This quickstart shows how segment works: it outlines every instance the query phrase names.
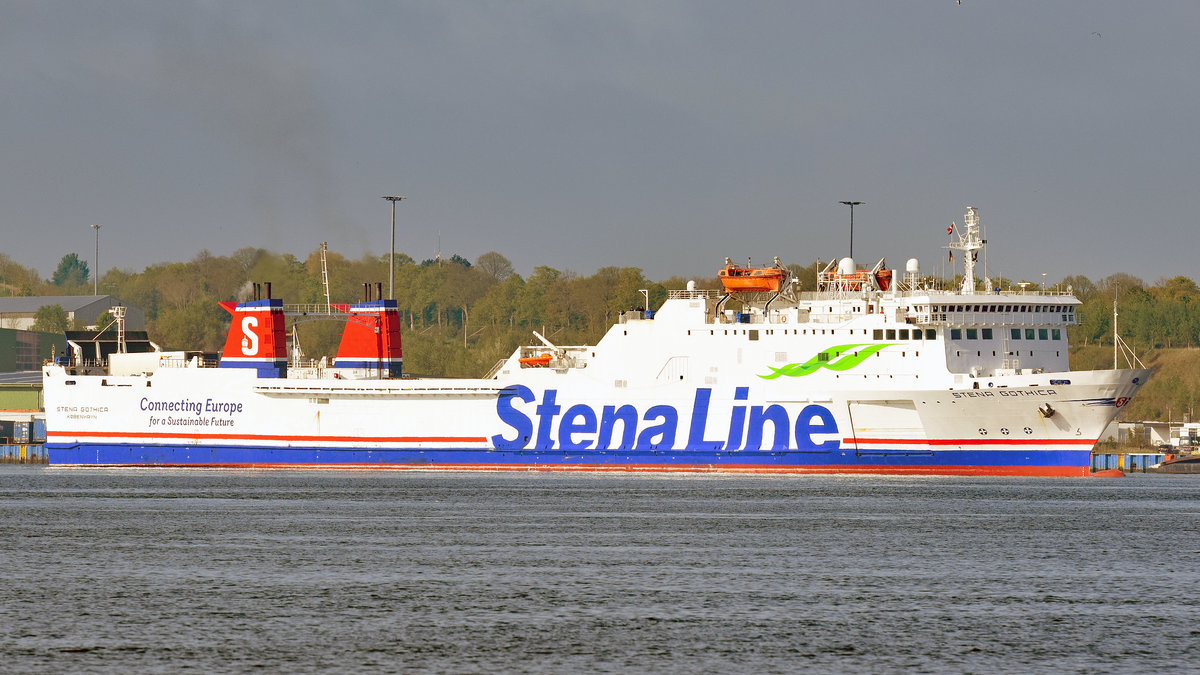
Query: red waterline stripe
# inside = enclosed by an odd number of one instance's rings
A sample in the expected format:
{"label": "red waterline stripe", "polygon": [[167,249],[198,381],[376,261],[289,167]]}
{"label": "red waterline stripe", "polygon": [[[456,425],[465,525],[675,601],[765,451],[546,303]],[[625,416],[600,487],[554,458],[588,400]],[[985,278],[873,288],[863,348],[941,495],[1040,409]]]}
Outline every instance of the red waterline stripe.
{"label": "red waterline stripe", "polygon": [[846,444],[886,444],[909,445],[1078,445],[1091,446],[1096,443],[1096,439],[1065,438],[1059,439],[993,438],[949,439],[886,438],[845,438],[842,442]]}
{"label": "red waterline stripe", "polygon": [[374,463],[336,464],[248,463],[162,463],[158,464],[58,464],[53,466],[124,468],[225,468],[248,469],[318,469],[420,471],[543,472],[662,473],[782,474],[857,475],[964,476],[1084,477],[1090,474],[1090,467],[1068,466],[972,466],[968,465],[926,466],[907,466],[865,465],[859,466],[827,465],[782,467],[771,465],[749,465],[729,466],[707,465],[642,465],[574,464],[570,465],[548,464],[488,464],[466,463],[395,464]]}
{"label": "red waterline stripe", "polygon": [[162,439],[196,439],[296,441],[371,442],[434,442],[479,443],[486,442],[486,437],[428,436],[371,437],[363,436],[321,436],[230,434],[219,434],[156,432],[110,432],[79,431],[75,432],[49,432],[48,437],[56,439],[83,438],[139,438]]}

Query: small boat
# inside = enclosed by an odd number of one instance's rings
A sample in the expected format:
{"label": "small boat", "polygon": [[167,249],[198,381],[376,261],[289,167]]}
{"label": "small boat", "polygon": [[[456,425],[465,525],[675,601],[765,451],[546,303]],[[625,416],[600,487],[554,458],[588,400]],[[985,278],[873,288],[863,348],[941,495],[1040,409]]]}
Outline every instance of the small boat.
{"label": "small boat", "polygon": [[726,292],[778,292],[782,287],[787,277],[787,271],[776,267],[760,268],[741,268],[728,263],[725,268],[719,271],[718,276]]}
{"label": "small boat", "polygon": [[863,269],[859,269],[849,274],[836,274],[833,278],[835,284],[848,290],[861,290],[865,287],[870,288],[870,280],[874,280],[878,290],[887,291],[890,287],[892,274],[891,270],[883,269],[875,272]]}
{"label": "small boat", "polygon": [[518,361],[522,367],[546,367],[553,357],[548,353],[544,353],[536,356],[519,358]]}
{"label": "small boat", "polygon": [[1160,463],[1152,467],[1153,472],[1158,473],[1181,474],[1200,474],[1200,454],[1191,454],[1178,456]]}
{"label": "small boat", "polygon": [[856,267],[852,258],[843,258],[831,261],[826,268],[818,273],[818,285],[821,290],[861,291],[866,290],[888,291],[891,287],[893,274],[892,270],[886,268],[886,261],[882,259],[870,269]]}

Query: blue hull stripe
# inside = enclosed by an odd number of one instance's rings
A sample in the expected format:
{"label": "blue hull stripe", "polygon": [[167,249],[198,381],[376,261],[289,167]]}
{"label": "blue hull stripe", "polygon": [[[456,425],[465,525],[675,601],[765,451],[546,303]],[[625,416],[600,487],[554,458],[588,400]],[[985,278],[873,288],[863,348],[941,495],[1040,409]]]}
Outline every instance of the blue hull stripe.
{"label": "blue hull stripe", "polygon": [[1045,450],[1030,448],[1014,450],[954,450],[914,451],[910,449],[878,450],[856,453],[852,450],[838,450],[830,452],[756,451],[717,452],[710,450],[611,450],[607,451],[485,450],[477,448],[374,448],[370,449],[346,448],[235,446],[207,446],[97,443],[75,444],[48,443],[46,447],[50,464],[159,464],[188,465],[235,464],[306,465],[361,464],[430,465],[457,464],[506,466],[547,465],[586,465],[737,466],[741,465],[793,467],[816,466],[904,466],[1051,467],[1090,467],[1091,449]]}

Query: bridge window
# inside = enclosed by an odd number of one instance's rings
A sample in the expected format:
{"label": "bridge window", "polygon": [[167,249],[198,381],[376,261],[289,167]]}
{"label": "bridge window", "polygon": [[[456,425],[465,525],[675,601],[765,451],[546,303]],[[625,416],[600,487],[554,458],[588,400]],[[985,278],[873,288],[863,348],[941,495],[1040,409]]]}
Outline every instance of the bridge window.
{"label": "bridge window", "polygon": [[993,339],[993,330],[990,328],[982,328],[982,339],[989,340]]}
{"label": "bridge window", "polygon": [[1025,340],[1035,340],[1035,329],[1027,328],[1025,331]]}
{"label": "bridge window", "polygon": [[953,328],[955,329],[951,329],[951,340],[962,340],[962,330],[957,328]]}
{"label": "bridge window", "polygon": [[872,336],[874,340],[883,340],[883,329],[874,329]]}
{"label": "bridge window", "polygon": [[1048,330],[1043,328],[1038,330],[1038,340],[1048,340]]}
{"label": "bridge window", "polygon": [[977,329],[971,328],[966,329],[966,335],[968,340],[974,340],[978,339],[978,333]]}
{"label": "bridge window", "polygon": [[909,330],[905,329],[900,329],[898,337],[902,340],[906,340],[909,339]]}
{"label": "bridge window", "polygon": [[896,333],[895,329],[886,329],[886,340],[896,340]]}
{"label": "bridge window", "polygon": [[1021,329],[1013,328],[1015,329],[1011,329],[1011,339],[1016,340],[1021,340]]}
{"label": "bridge window", "polygon": [[1053,340],[1057,340],[1056,341],[1061,339],[1061,333],[1060,329],[1054,329],[1053,328],[1052,333]]}
{"label": "bridge window", "polygon": [[936,339],[936,333],[935,329],[926,329],[925,337],[929,340],[933,340]]}

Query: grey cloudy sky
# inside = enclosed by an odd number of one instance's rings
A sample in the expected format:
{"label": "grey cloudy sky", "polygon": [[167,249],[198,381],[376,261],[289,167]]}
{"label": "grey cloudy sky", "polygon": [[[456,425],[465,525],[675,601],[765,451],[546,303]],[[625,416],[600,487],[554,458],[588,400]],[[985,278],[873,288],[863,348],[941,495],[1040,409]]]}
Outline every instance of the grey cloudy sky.
{"label": "grey cloudy sky", "polygon": [[1196,278],[1197,219],[1200,3],[1188,2],[924,0],[920,2],[523,1],[509,2],[71,2],[2,0],[0,4],[0,197],[4,253],[48,276],[65,253],[93,257],[93,223],[100,223],[101,267],[138,271],[155,262],[189,260],[204,248],[220,256],[249,245],[304,256],[324,242],[348,257],[387,252],[390,210],[380,194],[406,194],[398,209],[397,248],[419,259],[441,251],[471,257],[496,249],[525,274],[540,263],[587,274],[607,265],[642,267],[650,277],[713,275],[725,256],[804,263],[846,254],[848,212],[837,200],[865,200],[855,213],[855,258],[921,259],[927,272],[941,269],[946,226],[974,204],[988,229],[990,271],[1019,279],[1128,272],[1150,281],[1181,274]]}

